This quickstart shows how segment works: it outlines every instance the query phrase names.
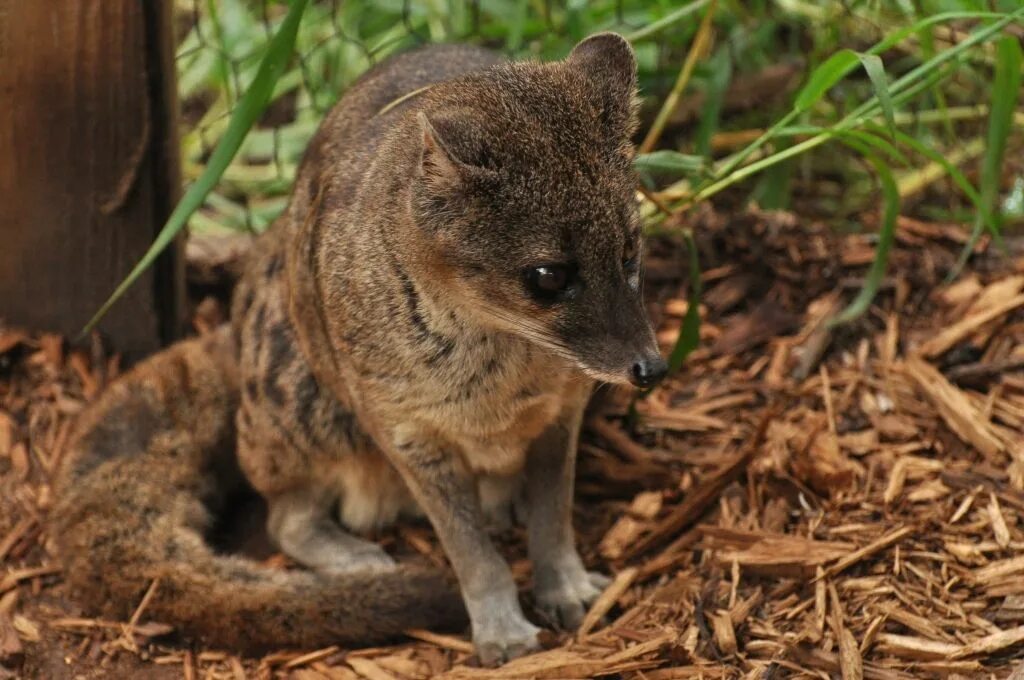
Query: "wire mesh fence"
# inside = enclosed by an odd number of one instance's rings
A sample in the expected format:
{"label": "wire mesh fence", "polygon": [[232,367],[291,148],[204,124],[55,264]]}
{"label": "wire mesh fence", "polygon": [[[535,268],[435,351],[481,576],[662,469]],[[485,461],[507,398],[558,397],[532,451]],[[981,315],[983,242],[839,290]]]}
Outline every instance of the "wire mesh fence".
{"label": "wire mesh fence", "polygon": [[[634,3],[618,0],[593,3],[514,0],[499,2],[475,0],[385,0],[381,2],[317,0],[308,6],[299,30],[294,57],[277,86],[270,105],[201,211],[196,212],[189,223],[192,231],[222,229],[257,231],[264,229],[284,207],[295,171],[308,141],[325,112],[362,72],[388,55],[422,43],[462,41],[485,45],[515,56],[533,56],[543,59],[562,57],[574,42],[597,30],[616,30],[623,33],[649,32],[652,22],[679,12],[679,3]],[[253,76],[288,6],[284,0],[175,0],[178,33],[177,66],[182,115],[182,153],[185,182],[195,181],[226,128],[231,114]],[[641,66],[655,79],[673,45],[682,45],[688,36],[684,26],[673,26],[678,35],[642,46]]]}

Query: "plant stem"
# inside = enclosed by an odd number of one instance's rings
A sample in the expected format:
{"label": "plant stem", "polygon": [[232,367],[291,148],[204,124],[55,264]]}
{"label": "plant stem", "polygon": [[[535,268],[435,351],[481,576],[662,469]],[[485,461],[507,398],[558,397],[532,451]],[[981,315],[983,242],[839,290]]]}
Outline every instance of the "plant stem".
{"label": "plant stem", "polygon": [[698,59],[703,56],[710,41],[712,29],[711,23],[717,4],[717,0],[712,0],[705,13],[674,86],[640,147],[639,154],[649,153],[654,147],[660,137],[667,122],[678,106],[683,92],[691,77]]}

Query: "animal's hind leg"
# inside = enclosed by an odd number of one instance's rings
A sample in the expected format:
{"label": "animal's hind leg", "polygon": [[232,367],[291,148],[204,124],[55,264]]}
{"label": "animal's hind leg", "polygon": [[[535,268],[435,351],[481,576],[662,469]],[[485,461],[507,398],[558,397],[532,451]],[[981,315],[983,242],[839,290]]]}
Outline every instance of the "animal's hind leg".
{"label": "animal's hind leg", "polygon": [[330,496],[312,489],[301,489],[277,496],[269,500],[268,533],[282,551],[297,562],[326,574],[341,574],[369,570],[378,571],[395,568],[395,561],[377,544],[357,537],[345,531],[333,518],[334,502]]}

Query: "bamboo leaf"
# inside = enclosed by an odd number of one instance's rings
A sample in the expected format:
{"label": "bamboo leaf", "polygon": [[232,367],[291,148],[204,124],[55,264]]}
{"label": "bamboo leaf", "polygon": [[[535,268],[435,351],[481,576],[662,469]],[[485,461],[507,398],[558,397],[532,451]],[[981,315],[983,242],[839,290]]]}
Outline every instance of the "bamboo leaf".
{"label": "bamboo leaf", "polygon": [[293,53],[298,26],[309,0],[293,0],[284,20],[271,40],[254,79],[234,109],[227,129],[217,145],[202,175],[191,185],[146,253],[87,324],[82,333],[92,330],[110,308],[167,247],[186,224],[189,218],[203,203],[233,159],[249,131],[259,118],[269,102],[277,81],[284,71]]}

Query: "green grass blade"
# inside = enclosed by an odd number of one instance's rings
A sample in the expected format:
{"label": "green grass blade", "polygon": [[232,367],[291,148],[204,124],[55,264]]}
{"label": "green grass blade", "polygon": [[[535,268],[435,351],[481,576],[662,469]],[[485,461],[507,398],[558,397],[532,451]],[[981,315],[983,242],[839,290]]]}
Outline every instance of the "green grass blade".
{"label": "green grass blade", "polygon": [[955,278],[966,263],[983,231],[983,227],[987,224],[998,245],[1002,246],[997,199],[1006,147],[1011,133],[1022,80],[1022,51],[1018,38],[1008,35],[996,43],[996,64],[992,90],[986,149],[983,159],[980,178],[981,194],[980,207],[971,236],[961,252],[957,262],[950,274],[950,278]]}
{"label": "green grass blade", "polygon": [[720,48],[707,61],[710,76],[706,79],[705,102],[699,120],[694,140],[694,148],[699,155],[710,158],[711,154],[711,139],[718,128],[726,91],[731,80],[733,67],[731,52],[726,48]]}
{"label": "green grass blade", "polygon": [[897,130],[896,141],[909,147],[917,153],[940,165],[975,207],[981,217],[982,221],[994,236],[998,236],[998,230],[990,210],[983,204],[980,194],[963,172],[952,163],[942,154],[912,136],[901,131]]}
{"label": "green grass blade", "polygon": [[869,54],[860,54],[859,58],[871,82],[889,128],[890,136],[894,136],[896,131],[895,114],[888,87],[888,81],[882,61],[877,55]]}
{"label": "green grass blade", "polygon": [[755,203],[765,210],[785,210],[789,208],[792,188],[792,179],[795,163],[780,163],[769,168],[760,176],[750,194],[749,201]]}
{"label": "green grass blade", "polygon": [[980,183],[983,201],[989,209],[995,211],[998,190],[1007,143],[1013,127],[1013,121],[1022,80],[1022,49],[1018,38],[1014,36],[1006,36],[998,41],[996,47],[996,65],[992,91],[986,151],[982,165]]}
{"label": "green grass blade", "polygon": [[637,155],[634,160],[634,166],[641,173],[661,172],[682,175],[692,175],[701,171],[706,167],[705,159],[701,156],[684,154],[670,150],[660,150]]}
{"label": "green grass blade", "polygon": [[901,42],[911,35],[938,24],[956,21],[989,20],[1002,20],[1012,15],[998,12],[978,11],[966,10],[968,11],[950,11],[928,16],[910,25],[893,32],[887,36],[868,51],[869,54],[882,54]]}
{"label": "green grass blade", "polygon": [[711,0],[696,0],[686,5],[673,11],[661,18],[625,36],[628,41],[635,42],[646,39],[659,32],[665,28],[701,10]]}
{"label": "green grass blade", "polygon": [[266,108],[278,79],[285,70],[293,53],[299,23],[309,0],[293,0],[285,18],[276,34],[272,38],[254,79],[234,109],[227,129],[215,149],[202,175],[191,185],[146,253],[87,324],[83,332],[90,332],[110,308],[166,248],[185,225],[192,213],[199,209],[207,196],[231,162],[247,134]]}
{"label": "green grass blade", "polygon": [[871,147],[881,152],[891,160],[906,166],[911,165],[909,159],[895,146],[879,133],[880,127],[871,125],[864,130],[849,129],[835,127],[827,128],[811,125],[802,125],[800,126],[791,126],[778,132],[780,137],[800,135],[821,135],[863,142],[864,148]]}
{"label": "green grass blade", "polygon": [[[804,111],[800,104],[812,105],[833,85],[826,82],[849,60],[849,69],[854,68],[857,59],[854,52],[847,50],[854,57],[834,55],[815,70],[812,79],[819,78],[816,82],[809,81],[798,94],[792,110],[749,145],[732,156],[719,168],[711,182],[698,188],[692,200],[685,205],[705,199],[741,179],[733,174],[743,163]],[[933,72],[946,61],[961,53],[973,45],[986,39],[1012,22],[1024,16],[1024,8],[1009,15],[982,11],[947,12],[930,16],[891,34],[868,50],[866,54],[880,54],[906,39],[909,35],[936,24],[957,20],[997,19],[996,23],[976,32],[966,41],[936,56],[907,75],[912,77],[908,80],[901,79],[898,84],[903,87]],[[846,117],[847,122],[869,114],[877,102],[876,96]],[[784,154],[777,154],[777,162],[818,145],[812,142],[807,146],[789,150]],[[933,81],[929,84],[934,86],[937,81]],[[836,63],[828,64],[834,59]]]}
{"label": "green grass blade", "polygon": [[[953,47],[940,53],[908,72],[892,83],[889,89],[893,96],[913,86],[936,71],[944,64],[961,56],[976,45],[986,42],[1010,24],[1024,19],[1024,6],[1011,14],[994,14],[998,19],[992,23],[973,30],[968,36]],[[848,119],[855,120],[866,115],[871,115],[878,102],[877,97],[873,97],[847,116]],[[870,50],[869,54],[877,54],[881,45],[888,41],[884,41]],[[914,27],[924,23],[919,21]]]}
{"label": "green grass blade", "polygon": [[[896,181],[890,169],[883,162],[873,155],[867,153],[866,158],[875,169],[881,186],[883,199],[883,212],[878,244],[873,262],[867,274],[864,285],[852,303],[829,322],[830,326],[846,323],[860,317],[867,311],[877,292],[887,269],[889,254],[895,235],[896,224],[900,208],[900,197]],[[861,146],[854,143],[854,148]]]}
{"label": "green grass blade", "polygon": [[688,356],[699,345],[700,317],[699,307],[702,289],[701,274],[696,244],[691,231],[685,231],[685,238],[689,255],[689,283],[688,306],[678,337],[669,358],[669,373],[673,374],[678,371]]}
{"label": "green grass blade", "polygon": [[[753,142],[735,155],[716,172],[710,181],[704,183],[689,197],[676,210],[698,203],[752,175],[783,160],[799,155],[819,146],[830,139],[829,135],[821,134],[746,165],[741,165],[745,160],[791,122],[802,111],[794,104],[794,109]],[[965,39],[909,72],[896,81],[889,89],[894,102],[901,102],[917,91],[933,86],[938,80],[947,76],[941,69],[949,62],[975,46],[986,41],[1012,23],[1024,20],[1024,7],[1010,14],[974,13],[952,13],[930,18],[929,22],[918,22],[914,27],[936,22],[939,17],[964,14],[987,18],[998,17],[994,23],[975,30]],[[833,126],[843,129],[848,129],[876,116],[877,97],[873,96]],[[868,52],[877,52],[878,46]],[[880,44],[891,42],[888,38]]]}
{"label": "green grass blade", "polygon": [[794,104],[794,109],[803,112],[808,110],[823,97],[825,93],[852,71],[859,61],[859,53],[847,48],[834,53],[824,62],[812,71],[807,82],[797,95]]}
{"label": "green grass blade", "polygon": [[[948,106],[945,94],[942,89],[936,86],[931,89],[931,94],[939,111],[942,113],[942,121],[947,141],[952,142],[955,138],[955,133],[952,121],[948,115]],[[923,59],[932,59],[936,54],[934,30],[934,26],[928,26],[918,31],[918,36],[921,46]]]}

